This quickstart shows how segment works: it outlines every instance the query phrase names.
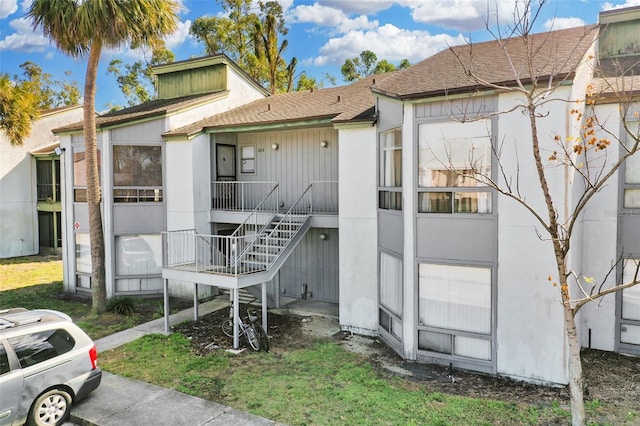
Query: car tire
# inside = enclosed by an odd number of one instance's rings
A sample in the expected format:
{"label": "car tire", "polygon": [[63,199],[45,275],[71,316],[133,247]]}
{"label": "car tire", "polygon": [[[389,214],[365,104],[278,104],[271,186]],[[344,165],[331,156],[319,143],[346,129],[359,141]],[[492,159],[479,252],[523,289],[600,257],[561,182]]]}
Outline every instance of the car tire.
{"label": "car tire", "polygon": [[63,424],[69,416],[72,402],[72,398],[70,394],[64,390],[60,389],[51,389],[38,397],[33,404],[30,411],[28,424],[31,426],[58,426]]}

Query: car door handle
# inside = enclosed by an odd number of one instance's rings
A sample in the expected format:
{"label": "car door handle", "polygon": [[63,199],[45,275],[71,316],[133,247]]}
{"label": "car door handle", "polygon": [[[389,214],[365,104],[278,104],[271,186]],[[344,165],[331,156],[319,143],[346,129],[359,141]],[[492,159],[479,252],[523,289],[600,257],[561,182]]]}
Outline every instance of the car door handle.
{"label": "car door handle", "polygon": [[3,420],[11,416],[11,410],[7,410],[7,411],[0,413],[0,420]]}

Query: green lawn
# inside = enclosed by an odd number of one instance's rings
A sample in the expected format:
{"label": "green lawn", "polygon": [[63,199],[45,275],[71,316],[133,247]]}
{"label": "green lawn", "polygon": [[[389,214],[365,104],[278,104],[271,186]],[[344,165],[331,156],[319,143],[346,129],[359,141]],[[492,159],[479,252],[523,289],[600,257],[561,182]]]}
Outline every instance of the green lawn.
{"label": "green lawn", "polygon": [[138,311],[131,315],[119,315],[111,313],[107,313],[97,316],[91,314],[91,299],[72,298],[65,294],[63,288],[62,262],[60,258],[41,256],[28,256],[18,258],[0,259],[0,309],[19,307],[30,309],[51,309],[64,312],[71,316],[74,320],[91,338],[96,339],[131,327],[159,316],[161,307],[156,301],[147,299],[136,301]]}
{"label": "green lawn", "polygon": [[313,347],[277,353],[261,353],[245,352],[238,356],[221,351],[207,356],[196,356],[191,352],[189,340],[178,333],[168,336],[157,335],[146,336],[120,348],[101,354],[101,367],[109,371],[197,396],[290,425],[465,425],[565,424],[569,421],[567,412],[558,408],[511,404],[506,402],[455,396],[430,391],[428,387],[396,377],[379,374],[362,356],[346,350],[332,342],[319,342]]}

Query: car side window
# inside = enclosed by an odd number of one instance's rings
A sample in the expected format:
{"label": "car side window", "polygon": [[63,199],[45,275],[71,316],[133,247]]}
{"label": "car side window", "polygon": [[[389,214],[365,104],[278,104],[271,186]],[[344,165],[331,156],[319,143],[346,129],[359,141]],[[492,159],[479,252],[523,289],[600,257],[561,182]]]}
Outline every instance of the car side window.
{"label": "car side window", "polygon": [[0,342],[0,375],[2,375],[9,372],[10,368],[6,349],[3,344],[4,343]]}
{"label": "car side window", "polygon": [[61,329],[53,329],[10,338],[9,340],[15,351],[22,368],[28,367],[58,356],[70,351],[75,346],[75,341],[71,335],[65,330]]}

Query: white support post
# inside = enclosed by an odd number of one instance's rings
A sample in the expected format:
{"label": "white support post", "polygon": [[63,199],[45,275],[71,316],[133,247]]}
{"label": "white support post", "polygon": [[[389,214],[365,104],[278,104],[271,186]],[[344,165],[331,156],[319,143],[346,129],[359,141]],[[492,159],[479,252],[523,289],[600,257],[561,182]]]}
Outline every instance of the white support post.
{"label": "white support post", "polygon": [[268,306],[267,299],[267,284],[268,283],[264,282],[261,284],[262,308],[262,325],[266,333],[267,327],[267,310]]}
{"label": "white support post", "polygon": [[198,283],[194,283],[194,294],[193,296],[194,308],[193,312],[194,316],[194,321],[197,321],[199,317],[199,313],[198,292]]}
{"label": "white support post", "polygon": [[170,309],[169,304],[169,296],[168,283],[168,279],[164,279],[163,281],[164,301],[164,331],[167,335],[169,332],[169,313]]}
{"label": "white support post", "polygon": [[233,332],[234,336],[233,343],[234,349],[239,349],[239,326],[236,319],[240,317],[239,308],[239,293],[238,289],[232,289],[233,297]]}

